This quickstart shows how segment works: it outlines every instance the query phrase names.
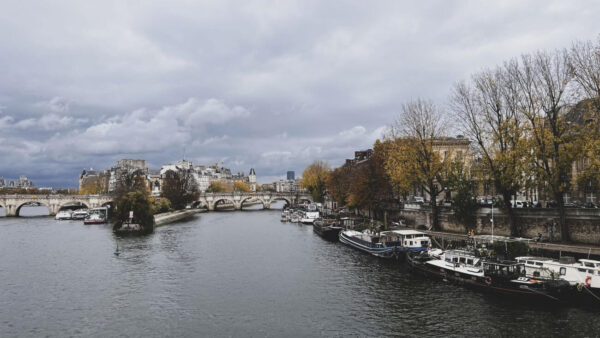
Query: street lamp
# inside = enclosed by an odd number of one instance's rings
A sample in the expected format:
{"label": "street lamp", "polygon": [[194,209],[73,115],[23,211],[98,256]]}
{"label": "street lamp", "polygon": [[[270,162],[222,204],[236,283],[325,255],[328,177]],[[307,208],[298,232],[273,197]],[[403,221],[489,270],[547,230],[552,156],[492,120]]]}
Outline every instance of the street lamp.
{"label": "street lamp", "polygon": [[491,221],[492,237],[491,242],[493,245],[494,239],[494,211],[495,197],[492,197],[492,206],[491,217]]}

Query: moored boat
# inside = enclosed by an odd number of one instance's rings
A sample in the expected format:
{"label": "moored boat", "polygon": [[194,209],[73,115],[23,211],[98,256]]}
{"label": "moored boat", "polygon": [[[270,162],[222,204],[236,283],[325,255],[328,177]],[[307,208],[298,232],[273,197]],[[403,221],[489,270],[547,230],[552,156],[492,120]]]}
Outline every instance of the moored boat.
{"label": "moored boat", "polygon": [[90,210],[88,215],[84,218],[84,224],[103,224],[107,222],[108,214],[107,216],[108,211],[106,207],[103,207],[99,208],[94,208]]}
{"label": "moored boat", "polygon": [[313,226],[313,231],[323,238],[330,241],[337,241],[339,238],[339,234],[343,227],[338,226],[334,220],[328,220],[319,218],[314,221]]}
{"label": "moored boat", "polygon": [[317,211],[305,211],[301,217],[300,222],[302,222],[304,224],[313,224],[315,219],[319,218],[319,212]]}
{"label": "moored boat", "polygon": [[72,219],[76,220],[80,220],[85,219],[85,218],[88,214],[88,209],[77,209],[79,210],[75,210],[72,214]]}
{"label": "moored boat", "polygon": [[531,278],[552,279],[560,279],[566,281],[571,285],[575,301],[593,303],[600,306],[600,261],[588,259],[579,259],[576,263],[572,257],[562,257],[558,261],[553,259],[542,257],[522,256],[515,259],[524,265],[526,276]]}
{"label": "moored boat", "polygon": [[56,214],[55,219],[58,220],[71,220],[72,218],[72,211],[70,210],[61,210]]}
{"label": "moored boat", "polygon": [[339,234],[339,241],[354,248],[381,258],[392,258],[398,256],[400,250],[397,242],[393,242],[381,241],[381,236],[368,230],[361,232],[353,230],[342,230]]}
{"label": "moored boat", "polygon": [[525,268],[523,264],[515,261],[506,261],[488,260],[464,250],[450,250],[445,252],[438,258],[434,258],[426,252],[416,253],[410,253],[407,260],[409,265],[414,271],[419,272],[431,277],[481,290],[503,295],[512,295],[524,298],[534,298],[555,301],[569,301],[571,293],[569,282],[561,280],[549,280],[530,278],[525,275]]}

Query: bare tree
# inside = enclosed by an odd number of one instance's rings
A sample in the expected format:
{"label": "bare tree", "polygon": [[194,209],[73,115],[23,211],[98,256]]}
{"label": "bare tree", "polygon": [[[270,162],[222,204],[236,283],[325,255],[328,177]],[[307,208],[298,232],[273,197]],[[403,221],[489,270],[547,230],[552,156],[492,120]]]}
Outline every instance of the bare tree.
{"label": "bare tree", "polygon": [[590,41],[574,43],[571,48],[569,58],[571,68],[573,72],[574,79],[582,90],[583,90],[587,98],[593,98],[597,103],[600,102],[600,37],[598,37],[596,44],[595,44]]}
{"label": "bare tree", "polygon": [[400,116],[391,128],[391,135],[396,138],[394,143],[395,147],[390,150],[390,161],[386,164],[392,182],[411,182],[420,187],[429,194],[433,218],[433,229],[439,229],[437,198],[443,189],[445,170],[450,162],[449,157],[442,157],[435,149],[435,144],[445,137],[449,122],[445,116],[431,100],[416,99],[402,105]]}
{"label": "bare tree", "polygon": [[521,66],[517,74],[520,90],[524,96],[522,101],[521,110],[528,123],[532,159],[531,164],[538,179],[546,183],[549,191],[557,202],[559,208],[561,235],[563,240],[570,241],[570,236],[564,206],[564,194],[570,190],[572,164],[578,155],[576,140],[578,136],[566,119],[568,93],[574,78],[573,68],[569,63],[569,53],[565,50],[557,50],[553,52],[538,52],[532,55],[523,55],[521,61]]}
{"label": "bare tree", "polygon": [[516,61],[513,60],[494,70],[486,70],[473,75],[470,82],[460,82],[455,85],[451,95],[450,104],[453,111],[461,122],[464,131],[476,144],[489,180],[493,182],[496,192],[502,196],[504,206],[507,211],[512,235],[521,235],[512,207],[511,199],[519,190],[522,184],[523,163],[526,155],[525,140],[522,121],[519,114],[520,95],[514,77],[512,76]]}

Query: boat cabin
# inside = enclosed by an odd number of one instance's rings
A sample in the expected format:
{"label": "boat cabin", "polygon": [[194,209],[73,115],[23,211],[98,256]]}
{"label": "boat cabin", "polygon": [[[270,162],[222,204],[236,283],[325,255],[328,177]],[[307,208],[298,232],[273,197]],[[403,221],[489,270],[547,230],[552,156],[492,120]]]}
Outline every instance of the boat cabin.
{"label": "boat cabin", "polygon": [[460,265],[470,267],[481,267],[481,258],[476,256],[472,253],[468,251],[462,250],[449,250],[444,252],[444,261],[451,264],[454,264],[455,266]]}
{"label": "boat cabin", "polygon": [[523,263],[516,262],[512,261],[484,261],[483,266],[484,274],[492,278],[499,278],[511,280],[516,279],[520,277],[525,277],[525,267]]}
{"label": "boat cabin", "polygon": [[431,241],[429,237],[425,233],[413,230],[393,230],[391,231],[387,231],[381,232],[382,241],[385,241],[389,243],[395,243],[398,245],[408,249],[418,249],[422,250],[427,248],[431,246]]}

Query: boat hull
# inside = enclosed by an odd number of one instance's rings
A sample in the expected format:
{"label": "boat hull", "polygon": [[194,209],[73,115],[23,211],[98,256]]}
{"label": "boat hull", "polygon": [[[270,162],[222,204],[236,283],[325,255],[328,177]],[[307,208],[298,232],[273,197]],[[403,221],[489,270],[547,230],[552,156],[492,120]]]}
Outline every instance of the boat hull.
{"label": "boat hull", "polygon": [[320,226],[314,225],[313,227],[313,231],[320,236],[326,240],[330,241],[335,242],[339,240],[339,234],[342,229],[341,227],[324,226]]}
{"label": "boat hull", "polygon": [[342,230],[339,234],[339,241],[342,243],[361,251],[368,253],[377,257],[389,259],[390,258],[396,258],[400,254],[399,247],[373,247],[369,245],[365,242],[361,240],[348,236]]}
{"label": "boat hull", "polygon": [[572,291],[569,287],[543,288],[536,286],[521,284],[514,281],[496,279],[482,274],[477,276],[469,274],[449,268],[444,268],[427,264],[425,259],[419,259],[416,254],[407,254],[407,263],[410,269],[429,278],[436,279],[474,289],[481,291],[504,296],[514,296],[523,299],[533,299],[552,302],[564,302],[572,300]]}

